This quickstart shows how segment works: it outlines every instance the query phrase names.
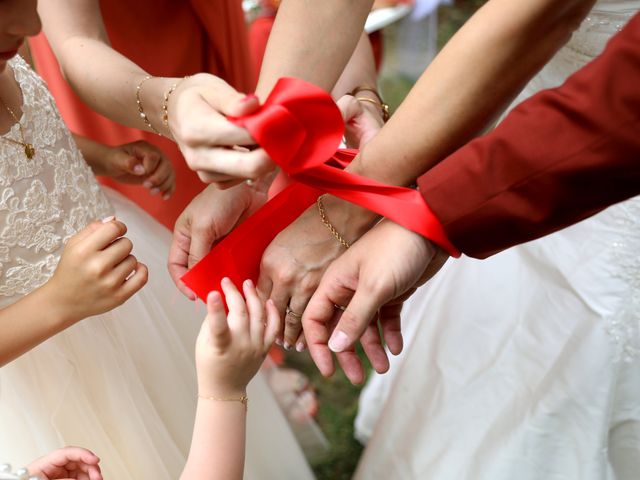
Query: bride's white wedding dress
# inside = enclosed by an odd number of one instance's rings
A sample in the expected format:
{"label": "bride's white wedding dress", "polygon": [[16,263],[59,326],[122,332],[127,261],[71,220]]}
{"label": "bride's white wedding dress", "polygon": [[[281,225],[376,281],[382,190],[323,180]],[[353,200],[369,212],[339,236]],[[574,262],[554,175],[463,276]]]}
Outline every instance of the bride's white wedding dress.
{"label": "bride's white wedding dress", "polygon": [[[368,443],[356,475],[358,479],[589,480],[640,479],[640,198],[636,197],[568,229],[481,261],[465,258],[450,261],[435,279],[409,299],[402,316],[407,345],[402,356],[393,360],[390,374],[372,377],[362,395],[356,426],[357,436]],[[544,88],[554,87],[602,51],[606,42],[640,7],[637,1],[600,1],[569,42],[525,89],[519,101]]]}
{"label": "bride's white wedding dress", "polygon": [[[182,297],[171,282],[165,268],[171,234],[132,203],[111,190],[102,191],[62,121],[45,85],[20,57],[9,62],[23,93],[23,124],[27,140],[36,146],[36,157],[28,161],[19,146],[0,141],[0,307],[5,307],[46,282],[54,271],[65,241],[91,221],[114,214],[127,224],[136,256],[150,267],[150,284],[121,307],[109,313],[82,321],[0,369],[0,459],[20,466],[51,450],[69,444],[87,447],[99,454],[105,480],[177,480],[188,453],[196,401],[194,354],[195,337],[206,312]],[[259,374],[249,387],[248,447],[245,474],[247,479],[312,479],[312,474],[263,376]],[[4,136],[20,139],[17,124]]]}

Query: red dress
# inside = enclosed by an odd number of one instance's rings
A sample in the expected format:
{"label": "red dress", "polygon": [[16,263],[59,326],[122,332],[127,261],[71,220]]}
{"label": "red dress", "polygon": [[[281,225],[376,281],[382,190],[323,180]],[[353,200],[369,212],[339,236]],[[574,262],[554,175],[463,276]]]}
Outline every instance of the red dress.
{"label": "red dress", "polygon": [[[200,72],[209,72],[223,78],[238,90],[246,92],[253,90],[254,80],[249,61],[246,27],[240,0],[196,0],[186,1],[164,0],[102,0],[100,4],[105,25],[113,48],[136,63],[151,74],[158,76],[179,77]],[[29,42],[38,72],[46,81],[69,128],[74,132],[105,144],[114,145],[144,139],[160,147],[171,159],[176,170],[177,189],[170,201],[164,201],[158,196],[151,196],[145,188],[138,186],[117,184],[109,179],[100,179],[103,183],[119,191],[135,202],[171,230],[176,219],[193,197],[205,186],[187,166],[176,145],[171,141],[151,133],[119,125],[92,111],[76,96],[63,78],[56,60],[46,39],[42,33]]]}

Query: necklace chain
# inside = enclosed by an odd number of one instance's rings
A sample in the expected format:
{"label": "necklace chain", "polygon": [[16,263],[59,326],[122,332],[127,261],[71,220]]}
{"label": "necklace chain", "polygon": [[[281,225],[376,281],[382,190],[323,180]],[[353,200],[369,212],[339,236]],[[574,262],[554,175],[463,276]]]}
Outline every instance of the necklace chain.
{"label": "necklace chain", "polygon": [[26,157],[29,160],[33,159],[36,153],[35,148],[32,144],[25,141],[25,138],[22,124],[13,111],[0,97],[0,102],[5,108],[9,113],[16,123],[17,123],[22,141],[20,141],[8,138],[1,137],[6,141],[22,146]]}

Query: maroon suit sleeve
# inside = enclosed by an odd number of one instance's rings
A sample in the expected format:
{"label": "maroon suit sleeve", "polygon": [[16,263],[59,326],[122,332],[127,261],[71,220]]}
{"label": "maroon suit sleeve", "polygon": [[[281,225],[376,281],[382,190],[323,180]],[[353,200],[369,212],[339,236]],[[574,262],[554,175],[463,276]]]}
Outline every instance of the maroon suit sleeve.
{"label": "maroon suit sleeve", "polygon": [[419,182],[421,192],[435,215],[441,222],[448,238],[460,251],[472,257],[483,258],[515,245],[543,236],[586,218],[615,203],[640,194],[640,13],[610,41],[604,53],[571,77],[559,88],[542,92],[521,104],[491,133],[475,140],[453,154],[422,177]]}

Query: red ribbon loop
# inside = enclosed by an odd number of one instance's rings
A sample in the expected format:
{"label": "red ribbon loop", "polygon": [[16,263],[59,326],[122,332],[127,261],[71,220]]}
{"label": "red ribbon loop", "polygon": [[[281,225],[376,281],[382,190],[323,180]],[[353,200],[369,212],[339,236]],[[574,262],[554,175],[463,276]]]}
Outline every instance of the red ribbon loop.
{"label": "red ribbon loop", "polygon": [[331,96],[318,87],[297,79],[285,78],[278,81],[267,101],[256,113],[240,118],[229,118],[232,122],[247,129],[258,143],[282,169],[296,182],[277,195],[224,239],[202,260],[183,276],[182,281],[204,301],[211,290],[219,290],[221,278],[227,276],[238,285],[247,278],[257,281],[262,254],[274,237],[308,208],[323,193],[329,193],[362,206],[432,240],[455,254],[455,248],[447,240],[442,226],[417,191],[406,188],[387,185],[342,170],[357,154],[357,150],[337,150],[344,131],[342,116]]}

